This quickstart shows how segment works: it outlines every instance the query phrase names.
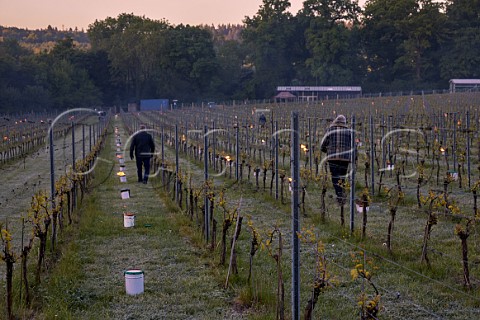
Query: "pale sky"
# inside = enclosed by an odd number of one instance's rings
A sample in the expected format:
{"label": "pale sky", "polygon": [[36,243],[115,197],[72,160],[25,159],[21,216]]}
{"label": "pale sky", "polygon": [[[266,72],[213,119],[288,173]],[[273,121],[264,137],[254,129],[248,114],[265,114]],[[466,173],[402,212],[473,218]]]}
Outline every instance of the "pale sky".
{"label": "pale sky", "polygon": [[[48,24],[61,30],[76,27],[86,30],[90,24],[97,20],[103,20],[108,17],[116,18],[120,13],[132,13],[138,16],[144,16],[153,20],[165,19],[171,24],[177,25],[181,23],[193,25],[206,24],[241,24],[246,15],[250,17],[255,15],[263,1],[259,0],[0,0],[0,25],[7,27],[14,27],[30,29],[46,29]],[[290,10],[294,15],[301,9],[303,0],[290,0],[291,6]],[[360,4],[364,4],[365,0],[360,0]]]}

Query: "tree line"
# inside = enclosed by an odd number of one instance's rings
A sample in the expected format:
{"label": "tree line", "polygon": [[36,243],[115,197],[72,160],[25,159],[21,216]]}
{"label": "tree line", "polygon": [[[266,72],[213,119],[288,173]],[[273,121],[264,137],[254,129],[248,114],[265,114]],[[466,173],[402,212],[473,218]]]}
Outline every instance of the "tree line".
{"label": "tree line", "polygon": [[305,0],[302,9],[294,15],[288,11],[291,5],[288,0],[263,0],[256,14],[245,18],[242,25],[217,28],[210,26],[173,25],[166,21],[126,14],[95,21],[87,29],[90,47],[81,46],[71,36],[57,41],[53,49],[33,52],[20,45],[16,39],[3,36],[0,46],[0,92],[1,110],[8,112],[23,110],[63,109],[78,106],[122,105],[142,99],[159,98],[175,99],[185,102],[256,99],[272,98],[278,85],[361,85],[364,92],[386,92],[419,89],[446,89],[450,78],[480,78],[480,0],[452,0],[444,1],[422,0],[369,0],[362,9],[356,0]]}

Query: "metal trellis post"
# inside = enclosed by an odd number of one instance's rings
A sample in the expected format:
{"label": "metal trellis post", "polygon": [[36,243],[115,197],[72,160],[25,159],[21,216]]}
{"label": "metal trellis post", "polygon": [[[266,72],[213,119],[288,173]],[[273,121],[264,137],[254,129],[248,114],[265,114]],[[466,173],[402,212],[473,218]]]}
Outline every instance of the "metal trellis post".
{"label": "metal trellis post", "polygon": [[375,193],[374,177],[375,171],[374,172],[375,160],[374,158],[375,156],[375,151],[374,132],[374,128],[373,117],[374,116],[370,115],[370,145],[371,143],[370,150],[370,156],[371,176],[371,187],[372,197]]}
{"label": "metal trellis post", "polygon": [[350,195],[350,230],[352,234],[354,230],[354,223],[355,211],[354,213],[355,207],[354,201],[355,197],[355,175],[356,167],[355,162],[356,154],[355,131],[355,116],[353,113],[352,117],[351,134],[351,172]]}
{"label": "metal trellis post", "polygon": [[292,214],[292,319],[296,320],[300,320],[300,277],[299,268],[300,264],[299,249],[299,239],[297,235],[300,229],[299,226],[299,206],[300,160],[300,150],[299,131],[298,112],[292,112],[292,127],[291,138],[292,142],[291,149],[292,164],[291,169],[292,183],[292,202],[291,206]]}
{"label": "metal trellis post", "polygon": [[210,229],[209,222],[210,224],[209,211],[209,202],[207,193],[208,191],[207,186],[208,178],[208,134],[207,136],[208,129],[206,125],[204,128],[204,173],[205,193],[204,202],[205,218],[204,222],[205,226],[205,238],[208,243],[209,237]]}

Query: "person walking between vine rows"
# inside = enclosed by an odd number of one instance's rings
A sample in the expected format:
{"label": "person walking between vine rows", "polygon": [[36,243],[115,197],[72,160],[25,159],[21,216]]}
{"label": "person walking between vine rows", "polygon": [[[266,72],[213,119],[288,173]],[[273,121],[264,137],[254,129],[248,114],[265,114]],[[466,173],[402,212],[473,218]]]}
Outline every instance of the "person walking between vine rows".
{"label": "person walking between vine rows", "polygon": [[[131,160],[136,159],[138,182],[147,183],[150,172],[150,161],[155,151],[155,145],[152,137],[146,130],[145,132],[146,126],[144,125],[140,125],[140,130],[135,133],[131,141],[130,148],[130,156]],[[142,168],[144,172],[142,176]]]}
{"label": "person walking between vine rows", "polygon": [[344,191],[344,187],[342,185],[347,177],[348,168],[351,160],[351,130],[346,123],[346,119],[344,115],[338,115],[328,128],[326,133],[321,142],[321,151],[327,154],[327,159],[329,166],[333,184],[339,205],[343,206],[346,202],[346,195]]}

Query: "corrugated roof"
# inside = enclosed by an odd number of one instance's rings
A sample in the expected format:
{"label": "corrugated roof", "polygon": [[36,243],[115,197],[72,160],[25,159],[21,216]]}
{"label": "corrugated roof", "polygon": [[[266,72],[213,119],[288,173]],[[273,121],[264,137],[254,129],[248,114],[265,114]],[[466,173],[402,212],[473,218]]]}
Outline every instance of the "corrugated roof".
{"label": "corrugated roof", "polygon": [[289,92],[283,91],[281,92],[274,97],[276,98],[283,99],[296,98],[296,96]]}
{"label": "corrugated roof", "polygon": [[450,79],[450,81],[448,82],[455,84],[480,84],[480,79]]}

